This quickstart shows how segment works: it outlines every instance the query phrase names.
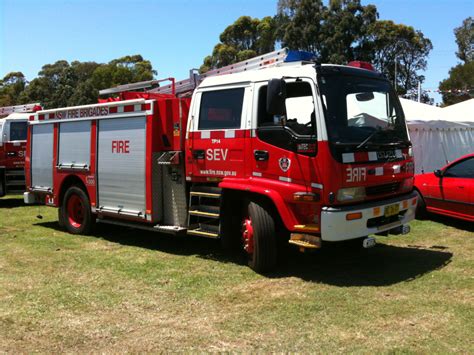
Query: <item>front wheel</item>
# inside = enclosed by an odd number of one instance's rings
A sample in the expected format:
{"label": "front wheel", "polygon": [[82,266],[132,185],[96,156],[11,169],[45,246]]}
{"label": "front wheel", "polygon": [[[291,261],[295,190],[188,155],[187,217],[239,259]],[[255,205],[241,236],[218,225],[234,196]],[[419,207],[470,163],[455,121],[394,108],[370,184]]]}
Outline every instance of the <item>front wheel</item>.
{"label": "front wheel", "polygon": [[271,271],[276,267],[277,259],[277,251],[275,233],[276,235],[275,222],[268,208],[262,204],[257,202],[250,202],[242,220],[242,238],[244,249],[248,258],[248,263],[251,268],[259,273]]}
{"label": "front wheel", "polygon": [[94,220],[91,211],[89,198],[88,197],[84,190],[76,186],[72,186],[66,191],[60,211],[59,222],[64,225],[67,231],[73,234],[87,234],[91,232]]}

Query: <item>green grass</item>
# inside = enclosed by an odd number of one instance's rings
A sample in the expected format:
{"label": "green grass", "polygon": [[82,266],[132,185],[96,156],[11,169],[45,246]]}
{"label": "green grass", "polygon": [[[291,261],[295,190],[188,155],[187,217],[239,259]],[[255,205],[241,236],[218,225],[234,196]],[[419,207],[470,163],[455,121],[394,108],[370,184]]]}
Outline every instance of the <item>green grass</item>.
{"label": "green grass", "polygon": [[[455,352],[474,353],[474,226],[442,218],[431,221],[414,221],[411,235],[378,239],[379,245],[363,254],[331,247],[313,254],[291,253],[287,262],[277,273],[265,276],[254,273],[236,256],[227,256],[222,253],[217,242],[193,237],[179,238],[100,224],[93,236],[72,236],[62,231],[56,223],[57,210],[51,208],[23,206],[20,198],[0,199],[0,352],[76,352],[215,351],[342,352],[438,353]],[[43,219],[35,218],[41,212]]]}

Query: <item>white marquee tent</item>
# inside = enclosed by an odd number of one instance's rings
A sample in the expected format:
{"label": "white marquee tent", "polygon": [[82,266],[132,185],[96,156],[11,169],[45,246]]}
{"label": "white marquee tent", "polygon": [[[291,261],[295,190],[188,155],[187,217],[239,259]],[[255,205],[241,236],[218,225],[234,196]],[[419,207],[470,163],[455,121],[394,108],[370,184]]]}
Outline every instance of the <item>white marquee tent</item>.
{"label": "white marquee tent", "polygon": [[429,172],[442,167],[448,162],[453,160],[465,154],[474,152],[474,99],[469,100],[443,108],[433,106],[401,98],[400,100],[405,114],[413,147],[415,158],[416,173]]}

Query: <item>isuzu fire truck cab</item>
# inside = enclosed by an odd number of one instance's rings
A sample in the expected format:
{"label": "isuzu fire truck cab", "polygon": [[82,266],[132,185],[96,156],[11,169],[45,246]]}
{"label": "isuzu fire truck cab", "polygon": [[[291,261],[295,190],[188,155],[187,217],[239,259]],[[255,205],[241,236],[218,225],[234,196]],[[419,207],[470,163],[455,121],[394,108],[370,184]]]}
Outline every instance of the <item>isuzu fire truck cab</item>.
{"label": "isuzu fire truck cab", "polygon": [[369,234],[407,233],[416,208],[416,197],[413,191],[413,159],[402,108],[389,82],[366,63],[354,62],[347,66],[315,64],[305,52],[293,52],[285,49],[201,75],[191,74],[191,79],[156,87],[159,81],[132,84],[102,91],[102,94],[119,94],[118,98],[103,99],[100,104],[43,111],[31,116],[26,164],[28,191],[25,195],[25,203],[41,201],[60,208],[59,219],[71,233],[88,233],[94,220],[156,231],[220,238],[224,247],[239,247],[245,251],[251,267],[259,272],[271,270],[276,266],[278,254],[289,242],[304,250],[320,248],[322,243],[357,239],[367,248],[375,243]]}
{"label": "isuzu fire truck cab", "polygon": [[27,131],[27,124],[30,113],[42,108],[37,104],[30,104],[26,105],[21,105],[4,107],[0,107],[0,197],[10,194],[22,194],[25,190],[25,181],[24,164],[26,147]]}

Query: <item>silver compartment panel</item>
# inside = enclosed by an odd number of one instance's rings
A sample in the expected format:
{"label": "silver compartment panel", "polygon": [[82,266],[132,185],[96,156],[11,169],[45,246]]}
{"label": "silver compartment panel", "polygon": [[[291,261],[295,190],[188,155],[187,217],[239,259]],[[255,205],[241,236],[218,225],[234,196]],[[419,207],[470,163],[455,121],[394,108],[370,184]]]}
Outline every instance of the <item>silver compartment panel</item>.
{"label": "silver compartment panel", "polygon": [[[108,210],[138,215],[145,218],[146,204],[146,177],[145,164],[146,120],[144,116],[140,117],[100,120],[98,127],[98,166],[98,182],[98,206]],[[112,144],[113,140],[122,141],[129,141],[129,153],[119,153],[112,151]]]}
{"label": "silver compartment panel", "polygon": [[91,121],[79,121],[77,122],[61,122],[59,130],[59,149],[58,164],[61,166],[90,166],[90,145]]}
{"label": "silver compartment panel", "polygon": [[38,189],[52,189],[53,185],[53,124],[42,124],[40,125],[35,125],[31,126],[32,131],[31,154],[31,175],[32,187]]}

